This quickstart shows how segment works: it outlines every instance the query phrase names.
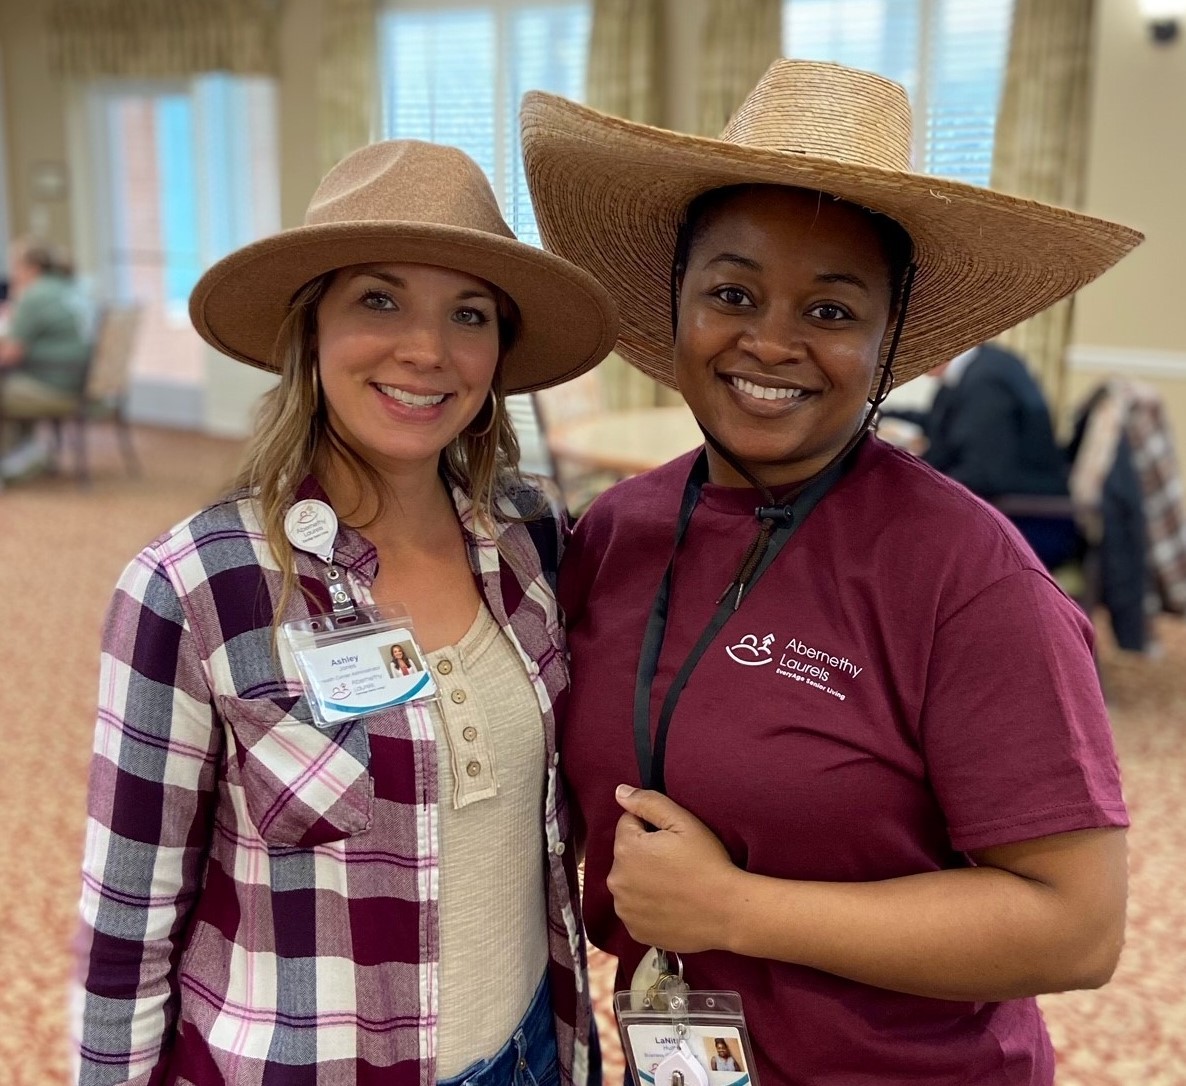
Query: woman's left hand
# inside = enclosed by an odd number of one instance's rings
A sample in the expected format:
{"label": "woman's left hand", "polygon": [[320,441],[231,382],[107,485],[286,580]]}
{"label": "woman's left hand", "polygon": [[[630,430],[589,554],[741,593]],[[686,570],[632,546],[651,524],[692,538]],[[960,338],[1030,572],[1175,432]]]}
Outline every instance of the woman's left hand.
{"label": "woman's left hand", "polygon": [[[619,786],[615,798],[626,813],[620,818],[615,835],[613,864],[606,883],[614,898],[615,911],[635,941],[677,952],[694,952],[725,947],[729,912],[736,903],[736,886],[740,872],[717,837],[701,821],[661,793]],[[648,832],[646,824],[656,827]]]}

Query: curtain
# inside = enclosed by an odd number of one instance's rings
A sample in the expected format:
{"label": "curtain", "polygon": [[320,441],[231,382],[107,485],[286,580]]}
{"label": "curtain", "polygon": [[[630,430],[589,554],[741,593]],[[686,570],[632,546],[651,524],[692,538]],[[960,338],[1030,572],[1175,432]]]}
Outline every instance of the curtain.
{"label": "curtain", "polygon": [[586,86],[586,103],[594,108],[631,120],[660,125],[662,118],[660,42],[663,0],[594,0]]}
{"label": "curtain", "polygon": [[[661,124],[663,102],[661,49],[663,0],[594,0],[585,102],[592,107],[628,119],[650,124]],[[604,407],[616,410],[679,401],[678,394],[668,390],[612,353],[599,367]]]}
{"label": "curtain", "polygon": [[743,4],[732,0],[708,0],[703,27],[701,49],[701,79],[699,105],[699,134],[717,136],[769,66],[781,53],[781,0],[747,0]]}
{"label": "curtain", "polygon": [[322,174],[352,151],[370,142],[375,129],[378,76],[376,66],[377,0],[322,0],[320,55],[317,76],[318,123],[318,156]]}
{"label": "curtain", "polygon": [[60,77],[86,79],[108,77],[139,78],[172,78],[210,71],[226,71],[242,75],[274,75],[278,68],[277,20],[279,7],[271,0],[53,0],[47,11],[51,70]]}
{"label": "curtain", "polygon": [[[1081,206],[1085,178],[1089,122],[1088,111],[1091,86],[1094,0],[1016,0],[1005,85],[996,128],[991,183],[993,188],[1071,208]],[[1056,419],[1063,412],[1067,390],[1066,359],[1074,301],[1069,299],[1004,333],[998,340],[1023,356],[1046,392]]]}

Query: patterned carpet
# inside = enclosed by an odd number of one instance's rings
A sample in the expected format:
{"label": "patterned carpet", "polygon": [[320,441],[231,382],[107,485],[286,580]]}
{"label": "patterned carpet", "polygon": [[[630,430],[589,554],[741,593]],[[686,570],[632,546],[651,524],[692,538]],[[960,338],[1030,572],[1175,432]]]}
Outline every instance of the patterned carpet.
{"label": "patterned carpet", "polygon": [[[69,479],[41,480],[0,491],[0,597],[5,601],[0,629],[0,702],[0,800],[9,832],[0,839],[0,868],[7,876],[0,893],[0,1078],[1,1086],[58,1086],[68,1081],[69,1058],[65,1030],[69,942],[74,932],[86,773],[91,739],[98,628],[112,586],[121,569],[140,546],[218,491],[233,472],[239,449],[233,442],[144,429],[136,437],[146,471],[138,481],[126,477],[113,449],[99,439],[94,456],[96,482],[82,491]],[[1181,861],[1186,855],[1186,624],[1165,621],[1160,627],[1164,652],[1155,660],[1115,654],[1105,634],[1101,654],[1133,814],[1130,917],[1126,951],[1115,981],[1100,992],[1063,995],[1042,1000],[1060,1057],[1059,1086],[1180,1086],[1186,1082],[1186,870]],[[601,1015],[610,1085],[620,1081],[621,1064],[611,1020]],[[612,982],[612,961],[595,954],[594,988],[605,1011]],[[52,566],[37,559],[52,545]]]}

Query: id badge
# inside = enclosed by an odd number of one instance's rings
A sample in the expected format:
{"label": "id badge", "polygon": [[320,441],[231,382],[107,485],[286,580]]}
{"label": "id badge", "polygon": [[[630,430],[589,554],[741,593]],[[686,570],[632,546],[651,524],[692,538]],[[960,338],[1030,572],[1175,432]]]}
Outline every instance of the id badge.
{"label": "id badge", "polygon": [[374,605],[353,607],[349,614],[328,614],[282,623],[281,630],[293,655],[316,723],[321,728],[414,701],[430,700],[439,697],[435,681],[415,637],[410,617],[399,609]]}
{"label": "id badge", "polygon": [[625,1056],[634,1086],[758,1086],[751,1042],[738,993],[726,991],[691,991],[682,979],[682,965],[676,957],[678,972],[663,971],[646,989],[615,993],[614,1004]]}

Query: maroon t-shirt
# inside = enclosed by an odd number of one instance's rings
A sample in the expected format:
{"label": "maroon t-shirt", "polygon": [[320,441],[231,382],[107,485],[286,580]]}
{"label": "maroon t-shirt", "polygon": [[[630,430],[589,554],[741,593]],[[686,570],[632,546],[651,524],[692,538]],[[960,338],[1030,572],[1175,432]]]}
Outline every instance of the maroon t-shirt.
{"label": "maroon t-shirt", "polygon": [[[668,793],[718,834],[736,864],[752,872],[786,879],[868,881],[968,865],[964,851],[1078,829],[1127,825],[1110,728],[1093,664],[1090,624],[1050,579],[1009,523],[963,489],[899,450],[871,438],[851,469],[822,500],[706,651],[687,684],[671,722],[665,766]],[[953,1002],[891,992],[790,964],[709,951],[684,959],[691,986],[741,992],[764,1086],[881,1083],[1050,1084],[1053,1054],[1035,1001]],[[614,786],[640,783],[632,730],[632,700],[644,626],[670,550],[691,454],[603,494],[578,524],[561,572],[560,595],[569,619],[573,687],[561,733],[562,763],[586,829],[585,919],[592,942],[621,958],[620,982],[630,976],[642,952],[618,920],[605,884],[619,812]],[[667,634],[653,689],[652,729],[672,678],[706,625],[756,531],[754,491],[705,485],[676,563]]]}

